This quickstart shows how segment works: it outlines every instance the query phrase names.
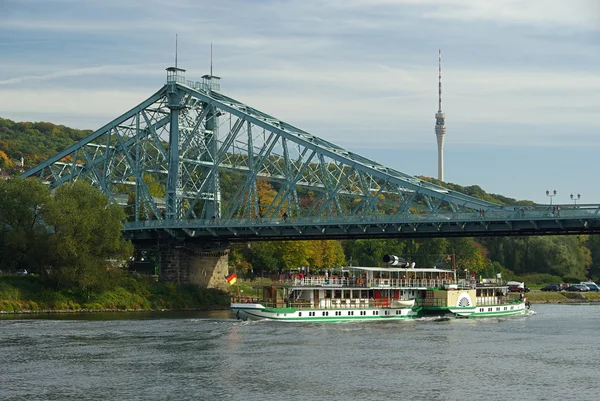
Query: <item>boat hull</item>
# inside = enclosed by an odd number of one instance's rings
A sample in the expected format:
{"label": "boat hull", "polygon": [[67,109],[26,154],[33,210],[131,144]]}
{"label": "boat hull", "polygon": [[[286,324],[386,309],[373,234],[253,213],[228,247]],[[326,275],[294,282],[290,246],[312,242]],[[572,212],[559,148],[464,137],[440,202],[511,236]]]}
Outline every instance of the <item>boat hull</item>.
{"label": "boat hull", "polygon": [[525,314],[528,309],[528,305],[525,301],[518,303],[514,303],[499,305],[481,305],[467,308],[461,307],[449,308],[449,311],[453,313],[458,317],[480,318],[487,317],[493,317]]}
{"label": "boat hull", "polygon": [[269,308],[259,304],[233,303],[230,308],[235,312],[237,318],[241,320],[266,320],[292,322],[340,322],[363,321],[372,321],[395,320],[413,319],[419,317],[419,308],[375,308],[321,309]]}

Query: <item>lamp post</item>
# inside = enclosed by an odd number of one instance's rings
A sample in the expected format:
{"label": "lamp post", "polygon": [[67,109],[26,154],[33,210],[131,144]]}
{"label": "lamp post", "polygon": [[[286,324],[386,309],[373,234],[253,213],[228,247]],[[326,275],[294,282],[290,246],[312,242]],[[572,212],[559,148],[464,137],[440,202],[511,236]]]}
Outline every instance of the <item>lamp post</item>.
{"label": "lamp post", "polygon": [[555,195],[556,197],[557,192],[558,191],[554,190],[551,192],[548,190],[546,190],[546,195],[550,197],[550,205],[552,205],[552,199]]}
{"label": "lamp post", "polygon": [[582,195],[578,194],[575,196],[572,194],[571,193],[570,197],[573,202],[574,200],[574,204],[577,205],[577,201],[580,200],[581,196]]}

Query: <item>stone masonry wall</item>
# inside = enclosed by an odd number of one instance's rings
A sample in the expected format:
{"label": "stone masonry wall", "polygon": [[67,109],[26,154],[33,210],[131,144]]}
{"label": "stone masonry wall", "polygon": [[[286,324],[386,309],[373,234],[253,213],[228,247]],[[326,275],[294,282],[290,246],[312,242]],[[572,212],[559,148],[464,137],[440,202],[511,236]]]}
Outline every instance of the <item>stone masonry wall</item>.
{"label": "stone masonry wall", "polygon": [[171,247],[160,251],[160,276],[162,280],[172,282],[176,284],[193,284],[207,288],[215,288],[226,289],[228,284],[225,278],[228,272],[228,261],[229,249],[220,249],[206,250],[198,249],[188,246],[182,246],[178,247]]}

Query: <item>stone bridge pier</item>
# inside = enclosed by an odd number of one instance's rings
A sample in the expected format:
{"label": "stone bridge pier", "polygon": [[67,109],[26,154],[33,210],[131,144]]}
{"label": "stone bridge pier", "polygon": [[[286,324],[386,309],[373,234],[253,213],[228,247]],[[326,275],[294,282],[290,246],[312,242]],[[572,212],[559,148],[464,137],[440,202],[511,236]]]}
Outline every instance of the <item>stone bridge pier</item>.
{"label": "stone bridge pier", "polygon": [[161,280],[167,281],[177,284],[192,284],[207,288],[228,289],[228,284],[226,278],[228,271],[228,260],[229,250],[228,246],[212,247],[208,248],[200,244],[184,243],[171,244],[160,249],[158,255],[160,270],[159,276]]}

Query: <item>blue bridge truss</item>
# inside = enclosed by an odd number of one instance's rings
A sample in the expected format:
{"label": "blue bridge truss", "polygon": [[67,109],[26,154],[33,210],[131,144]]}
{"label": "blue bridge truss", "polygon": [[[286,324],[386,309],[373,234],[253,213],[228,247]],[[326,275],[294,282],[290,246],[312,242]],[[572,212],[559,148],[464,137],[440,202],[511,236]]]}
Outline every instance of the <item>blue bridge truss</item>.
{"label": "blue bridge truss", "polygon": [[200,81],[186,81],[184,69],[167,68],[167,83],[149,98],[79,142],[24,173],[23,177],[37,176],[53,187],[77,180],[85,180],[99,188],[113,201],[123,206],[128,216],[124,229],[125,234],[134,241],[184,240],[208,243],[273,239],[309,239],[379,237],[426,237],[600,233],[600,205],[545,205],[530,207],[506,207],[455,192],[382,165],[331,143],[223,94],[218,77],[207,75]]}

